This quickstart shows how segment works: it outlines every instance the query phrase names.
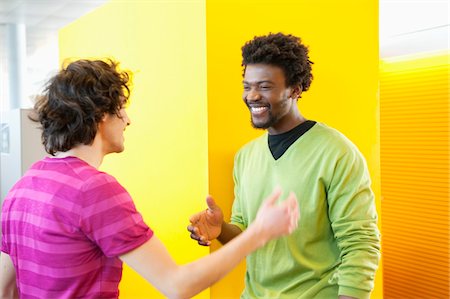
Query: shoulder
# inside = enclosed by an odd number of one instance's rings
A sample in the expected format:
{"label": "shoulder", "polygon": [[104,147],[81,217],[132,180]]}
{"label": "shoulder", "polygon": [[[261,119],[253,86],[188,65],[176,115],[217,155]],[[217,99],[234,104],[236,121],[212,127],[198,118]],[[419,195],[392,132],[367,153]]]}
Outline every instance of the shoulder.
{"label": "shoulder", "polygon": [[359,151],[357,147],[351,140],[338,130],[331,127],[323,123],[318,123],[310,130],[309,139],[314,143],[316,148],[321,151],[328,152],[333,152],[337,154],[346,154],[350,153],[359,154]]}
{"label": "shoulder", "polygon": [[256,159],[261,159],[265,156],[264,152],[268,150],[267,131],[265,133],[258,137],[250,141],[241,147],[235,155],[234,160],[235,165],[239,164],[243,161],[247,161],[251,159],[251,158]]}
{"label": "shoulder", "polygon": [[254,139],[253,139],[245,144],[238,150],[237,155],[247,154],[252,152],[266,149],[267,145],[267,132],[265,132],[265,133],[258,137]]}
{"label": "shoulder", "polygon": [[78,190],[79,200],[82,205],[89,205],[90,203],[100,201],[109,198],[116,198],[119,196],[124,195],[128,198],[128,194],[124,187],[119,183],[115,177],[105,172],[99,170],[91,166],[85,162],[77,159],[75,159],[66,164],[66,170],[69,177],[73,178],[72,182],[82,182],[75,188]]}
{"label": "shoulder", "polygon": [[329,126],[323,123],[316,123],[316,124],[311,130],[311,132],[314,136],[314,138],[324,142],[332,143],[336,143],[338,145],[354,146],[354,144],[342,133],[336,129]]}
{"label": "shoulder", "polygon": [[123,186],[119,183],[115,177],[107,173],[101,171],[97,171],[92,173],[89,177],[86,178],[85,183],[83,187],[83,191],[90,193],[90,192],[101,193],[104,195],[121,193],[126,191]]}
{"label": "shoulder", "polygon": [[92,197],[97,195],[103,197],[107,197],[116,194],[126,193],[126,191],[123,187],[117,180],[114,176],[102,171],[88,165],[80,165],[79,167],[73,168],[73,170],[78,178],[84,182],[80,190],[85,196]]}

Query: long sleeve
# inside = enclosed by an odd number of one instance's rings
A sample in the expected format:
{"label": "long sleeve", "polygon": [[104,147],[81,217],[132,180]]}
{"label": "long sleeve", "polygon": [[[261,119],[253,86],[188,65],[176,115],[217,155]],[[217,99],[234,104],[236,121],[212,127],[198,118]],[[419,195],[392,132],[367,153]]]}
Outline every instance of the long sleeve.
{"label": "long sleeve", "polygon": [[339,284],[339,295],[345,295],[360,298],[368,298],[374,285],[374,279],[380,256],[380,236],[377,224],[377,216],[373,193],[370,188],[370,179],[364,159],[356,148],[351,148],[337,161],[332,179],[327,192],[330,218],[334,235],[341,253],[341,263],[331,280]]}
{"label": "long sleeve", "polygon": [[243,213],[241,203],[241,198],[240,194],[241,192],[240,177],[239,172],[241,160],[241,152],[238,152],[235,157],[234,162],[233,174],[234,186],[234,199],[232,207],[232,211],[230,221],[230,223],[239,227],[243,232],[247,228],[248,224],[248,220],[243,217]]}

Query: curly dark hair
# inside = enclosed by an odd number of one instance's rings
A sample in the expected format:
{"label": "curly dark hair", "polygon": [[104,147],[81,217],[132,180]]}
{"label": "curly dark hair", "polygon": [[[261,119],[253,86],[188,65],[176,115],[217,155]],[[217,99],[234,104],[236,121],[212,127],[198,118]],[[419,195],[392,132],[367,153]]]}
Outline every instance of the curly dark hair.
{"label": "curly dark hair", "polygon": [[284,72],[286,79],[286,85],[290,87],[300,85],[302,91],[308,90],[313,78],[311,71],[311,65],[313,62],[309,60],[307,47],[301,43],[301,39],[298,37],[281,33],[270,33],[265,36],[255,36],[252,40],[247,42],[242,48],[242,64],[245,74],[245,67],[249,64],[259,64],[259,63],[272,65],[280,67]]}
{"label": "curly dark hair", "polygon": [[38,97],[29,119],[41,123],[42,134],[41,139],[46,151],[53,156],[57,152],[65,152],[80,144],[92,144],[98,128],[98,124],[106,113],[120,115],[120,109],[127,104],[130,93],[129,85],[131,84],[131,71],[118,71],[118,63],[110,59],[105,61],[97,60],[78,60],[69,64],[48,81],[42,95]]}

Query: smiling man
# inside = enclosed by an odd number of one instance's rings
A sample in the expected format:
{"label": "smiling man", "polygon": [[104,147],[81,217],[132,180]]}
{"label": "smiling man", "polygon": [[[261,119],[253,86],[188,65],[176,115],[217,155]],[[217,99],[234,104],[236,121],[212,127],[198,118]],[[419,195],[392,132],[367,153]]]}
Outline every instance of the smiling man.
{"label": "smiling man", "polygon": [[235,195],[230,223],[224,222],[222,211],[211,198],[207,201],[208,209],[191,217],[191,224],[188,228],[192,237],[202,245],[209,245],[211,240],[216,238],[224,245],[244,231],[255,219],[256,212],[264,198],[274,186],[279,185],[285,190],[292,190],[297,196],[301,212],[299,227],[292,235],[270,243],[247,257],[247,270],[244,289],[241,298],[369,298],[380,256],[380,242],[374,196],[370,188],[370,179],[365,161],[358,149],[342,134],[322,123],[306,119],[299,111],[297,102],[303,92],[307,91],[312,81],[311,62],[308,57],[308,50],[297,37],[280,33],[256,37],[242,47],[244,73],[243,86],[243,101],[249,109],[253,128],[266,129],[267,133],[245,145],[236,155],[234,167]]}

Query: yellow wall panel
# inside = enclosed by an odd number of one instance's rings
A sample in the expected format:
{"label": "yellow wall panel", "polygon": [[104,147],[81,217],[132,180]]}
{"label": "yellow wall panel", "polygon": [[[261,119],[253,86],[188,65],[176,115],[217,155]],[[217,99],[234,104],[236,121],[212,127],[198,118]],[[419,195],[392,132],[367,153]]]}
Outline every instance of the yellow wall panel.
{"label": "yellow wall panel", "polygon": [[[227,218],[229,217],[233,198],[232,166],[234,154],[245,143],[263,132],[251,128],[249,113],[241,99],[242,87],[241,46],[256,35],[280,32],[291,33],[301,37],[305,44],[309,45],[314,77],[310,90],[305,93],[299,101],[299,108],[307,118],[323,122],[338,129],[350,138],[359,148],[367,159],[373,182],[373,187],[377,200],[377,208],[380,212],[380,201],[378,99],[378,1],[347,0],[343,1],[322,0],[318,1],[300,0],[296,1],[288,0],[207,0],[206,4],[207,18],[208,119],[209,165],[209,176],[210,192],[224,209]],[[211,298],[217,299],[228,298],[238,298],[243,286],[245,264],[226,277],[224,281],[211,288]],[[372,298],[382,298],[382,287],[381,270],[378,270]],[[221,246],[214,242],[213,250]]]}
{"label": "yellow wall panel", "polygon": [[449,106],[449,55],[441,53],[433,56],[413,57],[383,61],[381,65],[380,81],[381,169],[381,180],[383,224],[384,292],[385,298],[450,298],[449,272],[450,256],[449,251],[450,197]]}
{"label": "yellow wall panel", "polygon": [[[125,133],[125,153],[106,157],[102,169],[112,174],[127,188],[146,221],[165,244],[178,263],[186,263],[208,253],[208,249],[199,246],[190,239],[186,229],[190,215],[204,208],[204,198],[208,191],[207,174],[206,60],[205,22],[205,1],[112,1],[61,30],[60,35],[60,46],[61,60],[90,57],[112,57],[121,62],[123,67],[135,72],[131,103],[128,112],[132,123]],[[165,298],[129,268],[125,268],[120,293],[122,298]],[[209,299],[209,289],[197,297]]]}

